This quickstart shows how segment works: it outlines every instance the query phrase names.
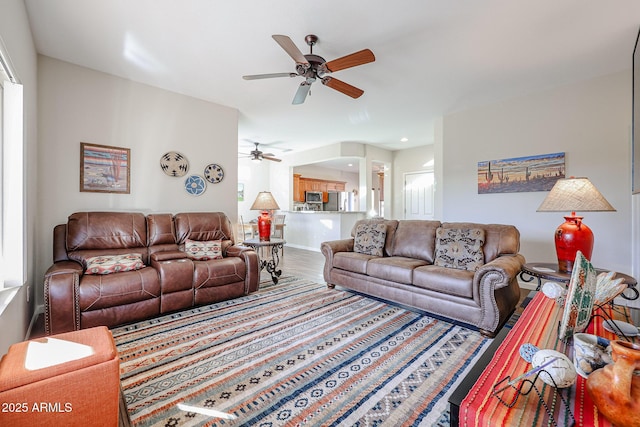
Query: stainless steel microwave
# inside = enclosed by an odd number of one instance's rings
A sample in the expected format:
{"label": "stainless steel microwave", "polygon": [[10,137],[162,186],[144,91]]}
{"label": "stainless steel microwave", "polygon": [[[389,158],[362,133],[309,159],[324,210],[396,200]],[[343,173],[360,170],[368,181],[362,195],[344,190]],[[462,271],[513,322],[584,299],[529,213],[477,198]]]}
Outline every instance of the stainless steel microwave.
{"label": "stainless steel microwave", "polygon": [[323,200],[323,196],[322,192],[309,191],[305,191],[305,202],[310,203],[321,203]]}

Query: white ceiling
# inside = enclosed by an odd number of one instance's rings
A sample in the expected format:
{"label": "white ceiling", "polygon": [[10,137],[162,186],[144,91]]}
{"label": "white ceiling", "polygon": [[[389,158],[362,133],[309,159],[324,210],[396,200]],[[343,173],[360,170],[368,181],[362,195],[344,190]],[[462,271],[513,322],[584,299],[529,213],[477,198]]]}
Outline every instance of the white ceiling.
{"label": "white ceiling", "polygon": [[[246,0],[25,0],[38,53],[93,69],[239,109],[240,151],[247,152],[253,147],[246,139],[268,144],[263,150],[278,154],[290,149],[297,151],[345,141],[362,142],[393,150],[433,143],[433,118],[487,103],[630,68],[633,47],[640,23],[640,0],[399,0],[320,1]],[[362,97],[354,100],[317,82],[303,105],[290,104],[301,77],[246,81],[242,75],[294,71],[294,62],[271,37],[272,33],[288,35],[303,53],[309,53],[303,37],[311,32],[320,38],[313,51],[328,61],[368,47],[375,53],[376,62],[336,72],[334,76],[365,91]]]}

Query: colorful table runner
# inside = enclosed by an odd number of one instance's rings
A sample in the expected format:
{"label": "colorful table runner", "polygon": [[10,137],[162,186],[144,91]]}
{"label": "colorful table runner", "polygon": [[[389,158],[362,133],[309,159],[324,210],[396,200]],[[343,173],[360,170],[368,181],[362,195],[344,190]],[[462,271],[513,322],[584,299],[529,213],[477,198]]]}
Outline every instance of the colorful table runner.
{"label": "colorful table runner", "polygon": [[[573,360],[573,346],[558,339],[558,325],[562,318],[563,308],[553,300],[546,297],[539,291],[528,305],[520,318],[497,350],[492,359],[460,405],[460,426],[545,426],[549,425],[572,426],[575,417],[575,426],[610,426],[611,424],[597,411],[586,391],[586,380],[579,376],[572,387],[558,390],[546,384],[539,377],[534,383],[534,389],[525,384],[521,391],[531,390],[528,394],[517,395],[515,387],[509,387],[498,395],[503,401],[514,404],[511,408],[501,402],[499,398],[493,395],[494,385],[509,376],[513,379],[530,370],[532,366],[519,355],[520,346],[524,343],[532,343],[540,349],[554,349],[568,355]],[[627,308],[608,306],[596,309],[586,332],[612,340],[617,337],[603,328],[603,316],[609,316],[616,319],[629,321]],[[563,402],[561,395],[568,403],[569,409]],[[536,376],[530,376],[528,380],[533,380]]]}

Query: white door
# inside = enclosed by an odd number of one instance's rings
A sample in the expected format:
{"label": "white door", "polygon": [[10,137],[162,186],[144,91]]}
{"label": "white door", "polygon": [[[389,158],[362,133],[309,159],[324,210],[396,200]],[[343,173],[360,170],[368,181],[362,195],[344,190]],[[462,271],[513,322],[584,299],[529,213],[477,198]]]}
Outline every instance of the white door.
{"label": "white door", "polygon": [[404,174],[404,219],[434,219],[434,172],[417,172],[415,173],[408,173]]}

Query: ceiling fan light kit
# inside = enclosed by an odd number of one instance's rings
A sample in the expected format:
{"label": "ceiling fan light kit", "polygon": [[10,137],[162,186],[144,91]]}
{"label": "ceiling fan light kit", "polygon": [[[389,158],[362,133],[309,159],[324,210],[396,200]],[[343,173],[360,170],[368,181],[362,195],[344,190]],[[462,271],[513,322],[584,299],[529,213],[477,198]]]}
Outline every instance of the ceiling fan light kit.
{"label": "ceiling fan light kit", "polygon": [[254,75],[245,75],[242,79],[249,80],[283,77],[303,77],[304,79],[295,93],[292,104],[296,105],[304,103],[310,92],[310,87],[319,78],[322,84],[355,99],[360,97],[364,91],[340,80],[326,75],[338,71],[376,61],[372,50],[365,49],[336,59],[328,62],[320,56],[313,54],[313,47],[319,39],[316,35],[310,34],[305,37],[306,44],[310,47],[310,54],[303,54],[289,37],[285,35],[273,35],[272,37],[295,62],[295,73],[274,73]]}

